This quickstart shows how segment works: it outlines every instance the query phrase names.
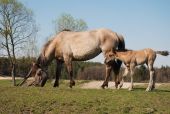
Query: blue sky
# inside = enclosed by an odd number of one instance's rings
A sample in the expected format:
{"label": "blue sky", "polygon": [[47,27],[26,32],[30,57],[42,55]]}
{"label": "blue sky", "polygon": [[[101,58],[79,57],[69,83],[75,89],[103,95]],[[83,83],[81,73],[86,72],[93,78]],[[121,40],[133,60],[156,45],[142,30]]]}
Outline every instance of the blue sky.
{"label": "blue sky", "polygon": [[[111,0],[55,0],[18,0],[21,2],[28,8],[32,10],[34,14],[36,22],[39,28],[39,31],[37,37],[39,46],[42,47],[45,42],[47,37],[54,34],[54,25],[53,21],[58,18],[61,14],[66,13],[70,13],[74,18],[82,19],[88,24],[89,30],[93,29],[102,28],[108,28],[116,32],[121,33],[125,37],[126,47],[135,50],[146,48],[151,48],[155,50],[170,50],[170,0]],[[154,66],[169,65],[170,67],[170,56],[166,57],[158,56]],[[98,56],[91,61],[103,62],[103,54]]]}

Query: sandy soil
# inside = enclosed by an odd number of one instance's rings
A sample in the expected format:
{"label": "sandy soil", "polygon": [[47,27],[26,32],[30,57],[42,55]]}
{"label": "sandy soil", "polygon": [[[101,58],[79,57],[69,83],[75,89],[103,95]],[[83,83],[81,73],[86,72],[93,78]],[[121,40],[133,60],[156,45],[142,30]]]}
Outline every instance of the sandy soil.
{"label": "sandy soil", "polygon": [[[103,82],[104,81],[90,81],[90,82],[82,84],[81,87],[81,88],[86,89],[102,89],[101,86]],[[112,83],[111,80],[108,85],[108,88],[113,89],[115,89],[115,85],[113,81]],[[12,80],[12,78],[10,77],[4,77],[0,76],[0,80]],[[125,82],[122,87],[123,88],[127,88],[131,85],[130,84],[129,82]],[[134,86],[139,85],[146,85],[149,83],[134,83]],[[28,83],[33,80],[32,76],[31,78],[28,78],[28,82],[26,83]],[[160,86],[162,84],[160,83],[156,83],[156,87]],[[24,78],[18,77],[15,78],[18,79],[22,79]]]}
{"label": "sandy soil", "polygon": [[[12,80],[12,77],[4,77],[0,76],[0,80]],[[16,77],[16,79],[22,79],[24,78]]]}
{"label": "sandy soil", "polygon": [[[81,88],[88,89],[101,89],[101,84],[102,86],[103,81],[92,81],[87,83],[86,83],[81,86]],[[114,84],[115,86],[114,82],[109,82],[108,87],[108,88],[115,89],[115,87]],[[127,88],[131,85],[130,84],[129,82],[125,82],[122,87],[123,88]],[[134,83],[134,87],[136,85],[146,85],[149,83]],[[157,82],[156,86],[160,86],[162,84],[158,83]]]}
{"label": "sandy soil", "polygon": [[[12,80],[12,77],[9,76],[5,76],[4,78],[4,76],[0,76],[0,80]],[[16,79],[22,79],[24,78],[19,77],[16,77]],[[33,78],[34,77],[30,77],[29,79],[28,77],[28,80],[32,80]]]}

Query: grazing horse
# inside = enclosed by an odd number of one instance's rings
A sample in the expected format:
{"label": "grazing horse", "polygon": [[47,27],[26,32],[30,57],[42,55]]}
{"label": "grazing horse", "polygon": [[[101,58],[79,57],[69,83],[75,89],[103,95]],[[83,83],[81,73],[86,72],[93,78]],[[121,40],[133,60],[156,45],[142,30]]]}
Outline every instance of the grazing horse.
{"label": "grazing horse", "polygon": [[[96,30],[86,31],[82,32],[64,31],[61,32],[56,35],[53,39],[49,41],[45,44],[41,53],[36,62],[32,67],[25,79],[31,75],[31,73],[35,75],[35,71],[40,68],[43,71],[41,71],[44,75],[48,76],[47,71],[48,66],[51,62],[54,58],[55,59],[57,64],[56,71],[56,75],[54,85],[54,87],[59,86],[59,78],[61,74],[61,72],[62,64],[65,63],[70,79],[70,88],[75,85],[75,81],[73,79],[73,74],[72,61],[83,61],[91,59],[95,57],[101,53],[102,52],[105,58],[107,54],[107,53],[111,52],[117,49],[117,47],[119,51],[125,49],[125,44],[124,39],[122,35],[119,35],[115,32],[110,31],[112,30],[106,29],[98,29]],[[108,82],[112,68],[115,74],[115,85],[118,86],[117,75],[118,75],[121,64],[121,62],[119,61],[114,61],[111,63],[106,64],[106,75],[105,80],[102,85],[103,89],[106,86],[108,86]],[[39,84],[39,85],[43,87],[46,82],[47,78],[37,78],[40,79]],[[32,73],[32,69],[34,72],[34,73]]]}
{"label": "grazing horse", "polygon": [[132,90],[133,88],[133,77],[135,68],[137,65],[141,65],[146,63],[146,64],[148,67],[150,74],[150,79],[149,84],[146,90],[146,91],[150,91],[155,88],[155,83],[154,70],[153,65],[156,58],[156,55],[159,54],[165,56],[169,55],[169,52],[167,51],[153,51],[152,49],[146,48],[148,49],[138,50],[139,51],[127,50],[126,49],[123,51],[116,51],[109,53],[108,52],[107,59],[109,59],[105,61],[106,63],[112,60],[113,59],[117,59],[123,62],[125,65],[126,66],[125,71],[122,78],[122,80],[119,85],[118,88],[121,88],[123,85],[124,80],[123,78],[129,74],[130,72],[131,78],[131,84],[129,88],[129,90]]}

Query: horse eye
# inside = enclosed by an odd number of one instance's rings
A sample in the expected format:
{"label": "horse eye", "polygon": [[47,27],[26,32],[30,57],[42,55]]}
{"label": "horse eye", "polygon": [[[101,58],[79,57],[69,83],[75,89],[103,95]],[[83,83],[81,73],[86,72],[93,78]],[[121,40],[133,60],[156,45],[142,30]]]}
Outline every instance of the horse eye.
{"label": "horse eye", "polygon": [[110,57],[112,57],[111,53],[109,56]]}
{"label": "horse eye", "polygon": [[37,75],[40,76],[41,74],[41,72],[38,72]]}

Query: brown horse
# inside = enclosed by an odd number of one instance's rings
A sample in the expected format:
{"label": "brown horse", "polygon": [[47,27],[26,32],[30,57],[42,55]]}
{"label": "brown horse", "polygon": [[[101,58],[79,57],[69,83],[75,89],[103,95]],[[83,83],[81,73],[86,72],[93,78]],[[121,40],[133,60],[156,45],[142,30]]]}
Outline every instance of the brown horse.
{"label": "brown horse", "polygon": [[[75,81],[73,80],[73,76],[72,61],[83,61],[91,59],[95,57],[101,53],[102,52],[105,58],[107,54],[107,53],[111,52],[116,49],[121,50],[125,49],[125,45],[123,36],[119,35],[118,34],[107,29],[98,29],[96,30],[81,32],[63,31],[58,34],[51,40],[46,43],[39,57],[36,62],[32,67],[30,71],[26,77],[25,80],[31,75],[33,74],[35,77],[35,72],[34,73],[31,71],[36,71],[36,70],[40,68],[43,72],[42,73],[47,75],[48,77],[47,70],[48,66],[51,62],[54,58],[55,59],[57,64],[56,71],[56,77],[54,85],[54,87],[59,86],[59,78],[61,74],[62,63],[63,64],[64,62],[67,68],[68,74],[70,78],[70,87],[74,86],[75,85]],[[106,64],[106,75],[104,83],[102,85],[103,89],[106,86],[108,86],[108,81],[112,68],[115,74],[115,82],[116,87],[118,86],[117,75],[118,75],[121,64],[121,62],[119,61],[114,61],[111,63]],[[46,82],[47,78],[43,78],[39,78],[40,80],[36,83],[39,85],[43,86]]]}
{"label": "brown horse", "polygon": [[138,51],[128,50],[120,51],[116,51],[108,53],[107,58],[108,60],[105,61],[106,63],[110,61],[115,58],[121,60],[125,65],[126,66],[125,71],[123,75],[122,80],[119,86],[117,87],[120,88],[121,88],[123,84],[124,80],[123,78],[129,74],[130,72],[131,78],[131,84],[129,88],[129,90],[132,90],[133,88],[133,76],[135,68],[137,65],[141,65],[146,63],[146,64],[148,67],[150,74],[150,79],[148,87],[146,90],[146,91],[150,91],[155,88],[155,83],[154,70],[153,65],[156,58],[156,54],[159,54],[165,56],[169,55],[169,52],[167,51],[154,51],[151,49],[147,48],[147,49],[140,50]]}

